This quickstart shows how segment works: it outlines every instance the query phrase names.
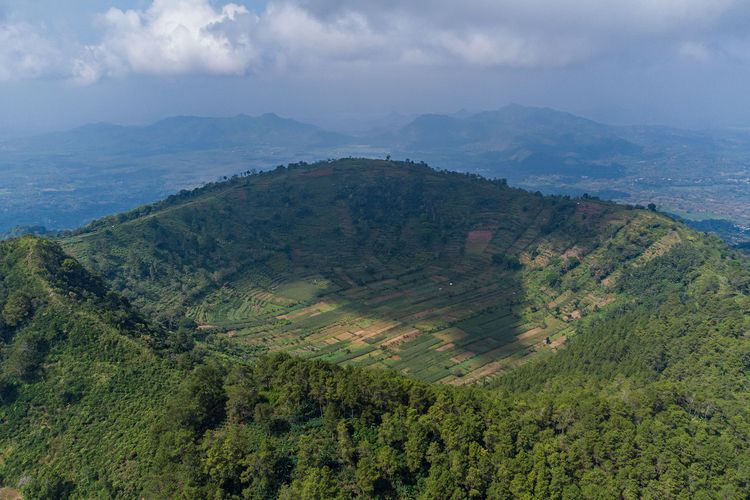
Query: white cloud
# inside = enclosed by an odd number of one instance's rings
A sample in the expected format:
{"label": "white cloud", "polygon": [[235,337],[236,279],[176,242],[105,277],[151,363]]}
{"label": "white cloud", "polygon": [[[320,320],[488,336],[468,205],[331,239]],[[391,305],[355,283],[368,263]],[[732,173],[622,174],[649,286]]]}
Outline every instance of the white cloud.
{"label": "white cloud", "polygon": [[407,3],[381,6],[373,10],[373,4],[360,4],[367,8],[354,9],[351,3],[288,1],[279,0],[271,3],[259,17],[256,40],[267,55],[266,61],[286,66],[290,63],[298,65],[362,62],[378,64],[446,65],[534,67],[541,65],[561,66],[588,56],[589,51],[576,36],[540,36],[515,30],[502,21],[494,24],[472,23],[466,26],[445,24],[438,17],[446,12],[429,5],[421,6]]}
{"label": "white cloud", "polygon": [[500,66],[530,68],[543,66],[548,67],[564,66],[588,57],[589,53],[585,43],[572,38],[568,39],[547,40],[525,36],[506,30],[500,30],[492,33],[473,33],[459,34],[448,31],[438,33],[434,40],[434,49],[444,51],[449,60],[457,60],[465,64],[482,67],[496,67]]}
{"label": "white cloud", "polygon": [[60,63],[62,56],[59,50],[51,42],[41,35],[30,25],[23,23],[5,23],[0,25],[0,81],[20,79],[50,77],[60,73],[62,69]]}
{"label": "white cloud", "polygon": [[81,84],[131,74],[166,75],[200,74],[241,75],[259,71],[299,68],[328,72],[343,65],[389,65],[416,66],[546,68],[582,63],[590,59],[636,55],[638,60],[663,60],[664,49],[689,61],[705,61],[741,51],[746,45],[748,20],[741,0],[460,0],[360,0],[272,0],[258,13],[238,3],[216,0],[153,0],[146,8],[128,10],[112,8],[97,19],[102,33],[96,44],[67,44],[65,49],[39,35],[27,25],[0,25],[0,79],[63,75]]}
{"label": "white cloud", "polygon": [[683,41],[679,47],[679,52],[682,56],[702,62],[705,62],[709,60],[711,56],[711,52],[705,43],[690,41]]}
{"label": "white cloud", "polygon": [[155,0],[147,10],[123,10],[112,8],[100,18],[106,33],[100,44],[86,47],[83,55],[76,60],[76,76],[81,82],[92,81],[104,75],[117,75],[130,72],[134,73],[164,75],[176,75],[190,73],[243,74],[258,56],[250,37],[258,17],[241,5],[230,3],[216,9],[206,0]]}
{"label": "white cloud", "polygon": [[271,59],[275,62],[283,64],[293,61],[299,63],[313,63],[322,60],[351,60],[377,58],[389,53],[391,46],[388,32],[376,32],[363,14],[352,11],[344,11],[335,17],[324,20],[316,17],[306,10],[293,3],[271,3],[259,19],[258,41],[270,50]]}

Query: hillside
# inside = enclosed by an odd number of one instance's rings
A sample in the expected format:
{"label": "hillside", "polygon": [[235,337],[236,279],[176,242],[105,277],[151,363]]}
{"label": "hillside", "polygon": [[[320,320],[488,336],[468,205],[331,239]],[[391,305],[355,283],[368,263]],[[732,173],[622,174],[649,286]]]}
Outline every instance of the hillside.
{"label": "hillside", "polygon": [[[385,372],[339,367],[280,356],[260,359],[251,366],[213,367],[188,379],[188,389],[206,380],[226,405],[209,426],[189,434],[199,444],[185,448],[182,430],[165,425],[162,442],[165,449],[156,496],[308,498],[518,498],[746,498],[750,490],[750,378],[748,322],[750,267],[747,260],[724,259],[712,242],[682,246],[654,259],[639,271],[623,277],[622,288],[643,298],[590,324],[557,356],[530,364],[501,379],[493,390],[459,389],[421,383]],[[173,408],[193,408],[194,395],[175,396]],[[171,422],[185,419],[178,410]]]}
{"label": "hillside", "polygon": [[73,259],[65,255],[57,244],[31,237],[0,242],[0,441],[0,484],[20,486],[27,498],[64,498],[76,488],[93,496],[133,496],[142,486],[143,476],[149,469],[153,456],[149,433],[167,394],[175,384],[165,358],[156,352],[175,354],[178,350],[165,332],[150,326],[128,303],[109,291],[101,280],[92,276]]}
{"label": "hillside", "polygon": [[[342,179],[371,193],[394,177],[403,189],[415,189],[410,180],[422,179],[421,204],[437,191],[456,218],[432,229],[453,228],[464,245],[464,255],[448,253],[449,243],[405,239],[412,212],[398,204],[388,218],[387,200],[398,203],[398,191],[367,197],[381,216],[360,237],[388,234],[386,229],[401,221],[396,245],[357,247],[358,259],[345,259],[346,238],[330,238],[322,224],[313,224],[318,252],[286,252],[309,266],[334,260],[333,273],[371,265],[377,274],[408,262],[449,274],[455,286],[470,275],[477,295],[492,290],[490,283],[501,281],[511,289],[486,299],[499,302],[512,290],[524,292],[521,304],[539,304],[541,277],[557,276],[557,282],[545,281],[545,322],[552,322],[552,310],[606,289],[611,304],[586,309],[580,322],[565,323],[577,332],[555,355],[540,356],[494,380],[483,389],[428,384],[388,372],[295,359],[282,354],[256,358],[248,365],[231,361],[194,372],[171,402],[175,421],[192,421],[178,408],[194,408],[194,388],[209,385],[212,396],[225,404],[206,425],[190,427],[190,447],[185,446],[184,430],[164,424],[159,465],[161,479],[152,484],[156,496],[186,496],[306,498],[570,498],[745,498],[750,491],[750,262],[712,238],[701,235],[659,214],[588,200],[542,198],[477,178],[434,172],[416,165],[347,161],[309,167],[301,166],[217,186],[149,210],[153,219],[206,205],[214,210],[226,196],[239,211],[236,191],[251,191],[257,181],[269,195],[270,219],[285,220],[284,206],[296,212],[295,181],[303,183],[312,210],[321,208],[319,190]],[[513,220],[532,210],[575,207],[554,225],[536,226],[525,221],[519,233],[535,232],[525,245],[496,247],[495,231],[477,249],[476,221],[458,209],[481,195],[483,208],[497,195],[493,218],[483,212],[483,221]],[[118,224],[136,236],[145,214],[132,212],[116,224],[106,220],[69,242],[70,248],[103,248],[98,231],[117,233]],[[396,277],[375,276],[369,282],[366,273],[362,285],[350,285],[361,294],[335,292],[349,298],[383,293],[382,281],[409,297],[435,300],[426,291]],[[462,344],[442,337],[444,330],[416,335],[441,339],[437,345],[403,342],[397,356],[450,351]],[[574,254],[579,263],[560,269],[549,249],[571,244],[571,238],[588,249]],[[418,314],[419,323],[471,306],[466,290],[443,305],[440,314]],[[281,319],[316,318],[327,314],[317,297],[312,311],[304,302]],[[493,339],[499,323],[476,322],[477,335]],[[235,342],[252,341],[253,333],[240,326],[228,338]],[[274,182],[281,183],[287,198],[281,206],[272,204]],[[369,300],[349,309],[357,314],[378,309],[379,300]],[[216,319],[222,319],[234,302],[228,301],[201,310],[219,309]],[[280,334],[269,327],[260,339],[273,345]],[[468,334],[468,321],[449,326],[451,333]],[[298,224],[287,224],[277,234],[295,235]],[[257,205],[247,217],[255,228]],[[286,289],[282,278],[270,293]],[[472,318],[498,312],[488,307]],[[429,366],[430,357],[412,357]],[[356,357],[335,360],[357,364]],[[482,269],[472,275],[470,263]],[[362,274],[347,275],[352,283]]]}
{"label": "hillside", "polygon": [[617,287],[617,277],[696,237],[687,227],[657,213],[584,198],[544,197],[473,176],[435,171],[423,165],[369,160],[343,160],[309,166],[296,165],[209,186],[124,215],[100,221],[62,241],[66,250],[109,280],[116,289],[135,303],[171,322],[185,312],[211,340],[248,353],[280,350],[308,358],[363,366],[391,368],[427,381],[458,384],[486,381],[526,361],[531,354],[548,354],[576,332],[581,322],[628,299]]}
{"label": "hillside", "polygon": [[[160,335],[111,294],[102,299],[100,284],[49,242],[28,238],[1,243],[4,338],[14,344],[31,332],[51,332],[47,322],[60,324],[43,364],[18,372],[4,355],[2,482],[19,486],[26,498],[108,497],[271,498],[435,498],[449,493],[456,498],[646,498],[667,497],[744,498],[750,489],[750,397],[748,321],[750,265],[709,238],[679,245],[620,278],[618,288],[640,298],[584,326],[570,346],[553,357],[528,364],[484,390],[431,385],[384,371],[345,368],[278,355],[259,358],[249,365],[231,356],[166,369],[145,344],[160,350]],[[28,293],[29,302],[17,298],[9,289]],[[117,315],[118,329],[105,326]]]}
{"label": "hillside", "polygon": [[[0,243],[0,301],[2,322],[0,484],[21,490],[26,498],[364,498],[671,498],[745,498],[750,490],[750,261],[719,242],[655,212],[587,199],[544,197],[507,187],[505,183],[403,163],[343,160],[233,179],[93,224],[60,242],[132,299],[134,306],[92,275],[56,243],[29,236]],[[193,344],[181,311],[201,322]],[[422,379],[352,365],[391,367]],[[483,380],[484,386],[451,387]]]}

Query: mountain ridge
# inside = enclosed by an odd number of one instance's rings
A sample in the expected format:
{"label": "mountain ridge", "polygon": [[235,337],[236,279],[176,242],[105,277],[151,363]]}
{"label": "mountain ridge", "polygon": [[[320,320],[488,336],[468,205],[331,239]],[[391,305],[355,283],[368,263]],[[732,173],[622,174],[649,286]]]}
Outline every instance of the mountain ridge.
{"label": "mountain ridge", "polygon": [[[143,154],[210,149],[225,147],[247,147],[255,142],[259,145],[279,145],[290,140],[299,141],[301,147],[307,147],[339,143],[348,140],[344,135],[325,131],[315,126],[284,118],[272,113],[267,113],[256,117],[242,114],[229,117],[174,116],[165,118],[147,125],[129,126],[106,123],[85,125],[66,132],[58,132],[29,138],[24,141],[47,151],[66,151],[70,153],[80,153],[90,149],[98,150],[100,154],[118,154],[129,151],[139,151]],[[280,134],[291,134],[287,138]]]}
{"label": "mountain ridge", "polygon": [[750,488],[750,318],[750,262],[718,241],[654,211],[591,199],[541,196],[473,175],[435,171],[421,164],[349,159],[312,165],[296,164],[211,185],[96,223],[53,242],[30,236],[0,242],[0,480],[31,498],[101,497],[434,498],[450,493],[457,498],[745,497]]}
{"label": "mountain ridge", "polygon": [[3,305],[0,326],[0,416],[3,422],[0,440],[3,444],[3,459],[0,465],[0,482],[13,477],[28,498],[68,497],[76,487],[103,495],[131,495],[138,476],[147,472],[151,459],[149,427],[155,422],[154,408],[175,383],[165,355],[172,349],[166,332],[143,317],[126,301],[111,292],[103,281],[87,272],[79,263],[65,254],[57,243],[30,236],[0,242],[0,301]]}
{"label": "mountain ridge", "polygon": [[459,384],[490,380],[539,353],[548,353],[574,334],[581,319],[614,306],[622,297],[611,284],[619,274],[693,237],[683,225],[648,210],[616,205],[590,198],[543,197],[471,175],[437,171],[415,163],[350,159],[309,165],[298,164],[213,185],[169,198],[161,203],[94,223],[62,240],[66,250],[114,283],[116,289],[146,309],[171,316],[187,313],[206,332],[248,352],[281,350],[310,358],[392,368],[431,381]]}

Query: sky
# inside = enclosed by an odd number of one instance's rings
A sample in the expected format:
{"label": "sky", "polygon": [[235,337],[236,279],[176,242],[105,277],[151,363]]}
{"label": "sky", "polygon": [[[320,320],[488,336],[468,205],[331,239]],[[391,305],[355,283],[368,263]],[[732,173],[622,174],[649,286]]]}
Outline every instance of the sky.
{"label": "sky", "polygon": [[612,124],[660,124],[689,128],[750,127],[750,1],[741,0],[245,0],[0,0],[0,136],[63,129],[91,122],[146,123],[171,115],[222,116],[271,112],[341,130],[391,114],[413,115],[421,113],[495,109],[512,102],[560,109]]}

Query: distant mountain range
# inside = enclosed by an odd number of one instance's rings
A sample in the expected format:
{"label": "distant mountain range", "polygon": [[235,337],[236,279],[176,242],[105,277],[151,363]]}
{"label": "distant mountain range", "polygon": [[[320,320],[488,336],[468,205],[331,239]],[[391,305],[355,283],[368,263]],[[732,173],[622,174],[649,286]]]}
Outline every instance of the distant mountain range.
{"label": "distant mountain range", "polygon": [[0,166],[4,173],[0,183],[0,233],[16,226],[44,226],[50,229],[77,227],[97,217],[135,207],[179,191],[243,171],[266,168],[293,161],[312,160],[337,154],[338,149],[354,142],[353,138],[271,114],[255,117],[243,115],[226,118],[173,117],[145,126],[123,126],[103,123],[88,125],[68,131],[0,142]]}
{"label": "distant mountain range", "polygon": [[642,147],[619,136],[614,128],[569,114],[547,109],[510,105],[497,111],[477,113],[463,117],[442,115],[422,115],[409,124],[383,139],[399,153],[415,155],[439,162],[449,158],[451,163],[459,163],[461,158],[468,158],[471,163],[489,167],[493,175],[500,174],[506,177],[517,179],[531,175],[548,175],[553,164],[555,173],[572,176],[612,177],[624,174],[622,167],[612,161],[613,157],[640,155]]}
{"label": "distant mountain range", "polygon": [[341,134],[325,131],[315,126],[280,117],[270,113],[255,117],[244,115],[222,118],[210,118],[190,116],[171,117],[146,126],[123,126],[106,123],[88,125],[64,132],[48,134],[15,141],[13,147],[23,150],[34,149],[39,152],[56,153],[90,153],[120,155],[143,155],[164,154],[217,149],[259,147],[277,147],[288,148],[292,144],[301,148],[342,145],[351,142],[351,138]]}
{"label": "distant mountain range", "polygon": [[608,150],[633,154],[639,151],[639,147],[620,138],[611,127],[566,113],[542,108],[530,108],[517,105],[509,105],[499,110],[461,116],[454,116],[430,114],[420,116],[400,130],[393,139],[399,147],[412,150],[436,150],[459,147],[485,151],[505,151],[526,144],[555,145],[566,146],[604,143]]}
{"label": "distant mountain range", "polygon": [[89,125],[69,131],[0,142],[0,166],[5,174],[0,181],[0,231],[19,225],[43,225],[51,229],[76,227],[96,217],[125,210],[187,188],[252,169],[265,169],[284,163],[341,157],[404,158],[426,162],[435,167],[505,178],[514,185],[547,193],[596,196],[634,204],[655,203],[658,207],[689,219],[714,219],[750,223],[750,134],[734,131],[688,131],[665,127],[611,126],[552,109],[510,105],[495,111],[473,113],[464,111],[451,115],[428,114],[409,119],[397,114],[365,131],[353,126],[351,134],[337,133],[272,114],[213,118],[183,116],[168,118],[147,126]]}

